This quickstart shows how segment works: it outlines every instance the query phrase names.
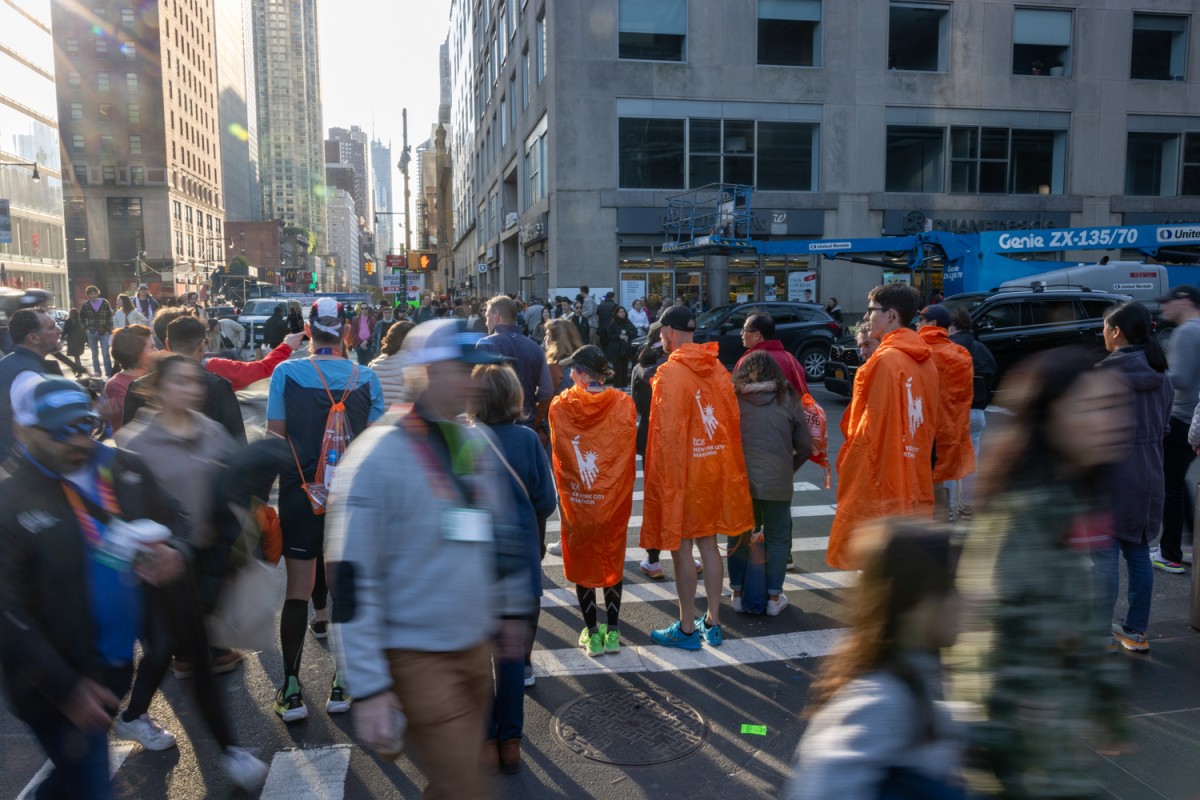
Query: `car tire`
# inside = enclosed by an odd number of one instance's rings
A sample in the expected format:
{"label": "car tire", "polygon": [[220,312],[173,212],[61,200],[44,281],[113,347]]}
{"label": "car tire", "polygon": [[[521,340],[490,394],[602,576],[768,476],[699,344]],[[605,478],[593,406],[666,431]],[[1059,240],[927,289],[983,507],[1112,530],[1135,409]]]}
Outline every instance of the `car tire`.
{"label": "car tire", "polygon": [[803,367],[808,381],[823,381],[826,366],[829,360],[830,350],[829,345],[811,345],[800,350],[797,358]]}

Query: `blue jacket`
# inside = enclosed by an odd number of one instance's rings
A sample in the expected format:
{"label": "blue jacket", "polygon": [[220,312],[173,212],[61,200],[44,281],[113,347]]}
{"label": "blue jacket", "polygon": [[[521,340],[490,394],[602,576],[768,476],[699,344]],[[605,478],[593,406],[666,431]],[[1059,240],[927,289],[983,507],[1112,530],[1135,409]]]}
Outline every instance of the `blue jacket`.
{"label": "blue jacket", "polygon": [[12,430],[13,412],[11,401],[11,388],[17,376],[23,372],[32,371],[41,374],[58,371],[36,353],[24,346],[16,346],[12,352],[0,359],[0,464],[7,460],[15,443],[15,437]]}
{"label": "blue jacket", "polygon": [[477,348],[490,350],[510,360],[524,391],[524,415],[520,423],[531,427],[533,423],[537,404],[550,400],[554,394],[548,365],[543,352],[539,346],[521,332],[518,325],[502,324],[497,326],[494,333],[479,340]]}
{"label": "blue jacket", "polygon": [[1174,393],[1171,382],[1166,373],[1157,372],[1149,364],[1142,346],[1127,346],[1113,352],[1099,364],[1100,368],[1120,370],[1129,391],[1136,428],[1127,453],[1122,461],[1109,467],[1105,475],[1105,495],[1112,506],[1114,536],[1119,540],[1142,544],[1150,542],[1158,533],[1161,524],[1164,496],[1163,457],[1163,441],[1167,430]]}
{"label": "blue jacket", "polygon": [[524,488],[509,475],[516,508],[516,523],[520,530],[528,533],[529,555],[535,596],[539,597],[543,594],[541,562],[540,522],[551,515],[557,506],[557,495],[549,462],[539,438],[530,428],[511,423],[490,426],[503,454],[520,478]]}

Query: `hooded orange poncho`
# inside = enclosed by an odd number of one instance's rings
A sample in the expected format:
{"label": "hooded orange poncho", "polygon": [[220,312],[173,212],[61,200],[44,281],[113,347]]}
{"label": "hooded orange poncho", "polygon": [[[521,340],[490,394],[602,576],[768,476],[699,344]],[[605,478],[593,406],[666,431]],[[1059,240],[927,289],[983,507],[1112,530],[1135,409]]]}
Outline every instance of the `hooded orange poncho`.
{"label": "hooded orange poncho", "polygon": [[729,373],[717,358],[718,344],[687,344],[673,351],[655,375],[644,464],[645,496],[640,544],[644,549],[677,550],[683,539],[701,538],[717,534],[739,535],[753,528],[754,519],[741,440],[739,408]]}
{"label": "hooded orange poncho", "polygon": [[933,506],[932,449],[939,407],[938,376],[930,347],[911,329],[903,328],[885,334],[876,352],[856,373],[851,403],[842,418],[842,431],[846,439],[837,458],[837,508],[830,534],[826,563],[838,569],[857,569],[849,554],[851,535],[862,522],[890,515],[918,513],[931,515]]}
{"label": "hooded orange poncho", "polygon": [[586,588],[603,588],[615,585],[622,580],[636,466],[636,411],[631,397],[615,389],[593,392],[574,386],[554,397],[549,412],[552,446],[552,463],[560,500],[564,570],[566,579]]}
{"label": "hooded orange poncho", "polygon": [[918,330],[918,334],[931,348],[939,379],[939,409],[935,439],[936,457],[932,479],[937,482],[958,480],[975,471],[976,464],[973,446],[970,437],[970,412],[974,397],[974,373],[972,355],[964,348],[950,340],[947,330],[934,325],[928,325]]}

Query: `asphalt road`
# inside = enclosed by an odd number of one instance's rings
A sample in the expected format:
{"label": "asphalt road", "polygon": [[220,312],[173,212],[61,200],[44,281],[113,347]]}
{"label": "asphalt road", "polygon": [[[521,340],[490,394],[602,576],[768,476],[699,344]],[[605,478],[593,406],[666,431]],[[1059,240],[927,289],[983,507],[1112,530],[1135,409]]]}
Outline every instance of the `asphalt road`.
{"label": "asphalt road", "polygon": [[[651,581],[639,573],[637,560],[626,562],[622,655],[589,660],[575,646],[582,620],[558,558],[546,558],[547,591],[535,655],[538,683],[527,692],[523,769],[517,776],[494,778],[493,793],[501,798],[762,798],[778,796],[803,727],[800,714],[819,659],[847,623],[842,602],[853,577],[829,569],[822,560],[836,493],[823,488],[821,471],[807,464],[797,474],[793,504],[796,571],[788,577],[789,606],[778,618],[735,615],[726,600],[721,611],[727,645],[692,656],[651,646],[649,631],[668,625],[676,617],[669,557],[663,584]],[[250,653],[242,667],[221,678],[238,737],[273,766],[263,798],[417,798],[423,781],[408,757],[389,763],[353,744],[349,716],[327,716],[321,701],[334,669],[325,644],[308,639],[302,673],[310,710],[309,720],[286,727],[271,711],[271,699],[282,669],[278,652]],[[1158,575],[1155,591],[1152,652],[1148,657],[1124,656],[1133,674],[1131,700],[1137,719],[1139,754],[1097,761],[1095,774],[1110,798],[1192,798],[1200,784],[1194,767],[1200,748],[1194,733],[1200,720],[1200,680],[1195,669],[1200,637],[1186,627],[1189,576]],[[120,767],[113,778],[117,798],[192,798],[236,796],[217,766],[218,749],[205,730],[187,683],[168,676],[151,712],[179,736],[179,747],[159,754],[113,740]],[[0,774],[0,797],[18,797],[45,762],[40,750],[18,721],[0,712],[0,738],[5,768]],[[816,388],[814,395],[827,411],[833,458],[842,443],[837,425],[847,401]],[[265,407],[265,383],[242,394],[248,421],[260,425]],[[588,757],[616,752],[625,762],[676,756],[668,762],[646,765],[610,764]],[[601,721],[623,713],[613,741],[606,742]],[[636,528],[627,536],[631,559],[641,559]],[[636,690],[635,703],[625,703],[626,693],[584,697],[618,689]],[[632,514],[641,516],[639,494]]]}

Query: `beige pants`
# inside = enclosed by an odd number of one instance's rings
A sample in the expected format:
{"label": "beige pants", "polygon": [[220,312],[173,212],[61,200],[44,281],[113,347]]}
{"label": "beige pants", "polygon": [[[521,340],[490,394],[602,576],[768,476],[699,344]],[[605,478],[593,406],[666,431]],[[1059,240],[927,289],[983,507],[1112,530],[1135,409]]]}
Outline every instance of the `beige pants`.
{"label": "beige pants", "polygon": [[490,640],[465,651],[442,653],[396,650],[387,651],[395,691],[408,722],[407,738],[413,747],[414,757],[429,781],[422,800],[473,800],[486,797],[479,766],[487,716],[492,706],[493,686],[491,671],[492,644]]}

